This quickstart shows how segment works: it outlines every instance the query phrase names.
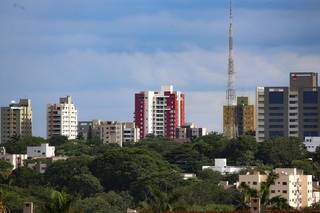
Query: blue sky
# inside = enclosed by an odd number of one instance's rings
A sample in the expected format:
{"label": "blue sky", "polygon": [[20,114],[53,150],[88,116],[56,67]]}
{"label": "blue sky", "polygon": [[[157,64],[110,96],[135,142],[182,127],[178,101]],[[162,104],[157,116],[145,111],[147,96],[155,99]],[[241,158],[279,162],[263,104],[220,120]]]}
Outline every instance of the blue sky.
{"label": "blue sky", "polygon": [[[12,100],[27,97],[33,99],[34,135],[46,136],[46,104],[57,102],[60,96],[72,95],[79,111],[79,120],[102,119],[128,121],[133,120],[133,93],[142,90],[156,90],[163,84],[173,84],[176,89],[186,93],[186,119],[211,130],[222,131],[222,106],[225,100],[227,41],[228,0],[59,0],[0,0],[0,105],[5,106]],[[238,95],[250,95],[253,101],[255,86],[260,85],[287,85],[289,72],[294,71],[318,71],[320,64],[320,0],[234,0],[234,25],[236,84]]]}

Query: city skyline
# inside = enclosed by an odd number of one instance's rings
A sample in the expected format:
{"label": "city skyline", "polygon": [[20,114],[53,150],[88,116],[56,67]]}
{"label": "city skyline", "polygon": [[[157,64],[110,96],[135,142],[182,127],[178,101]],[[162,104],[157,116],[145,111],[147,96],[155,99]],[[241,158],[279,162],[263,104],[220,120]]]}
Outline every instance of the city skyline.
{"label": "city skyline", "polygon": [[[0,6],[0,39],[0,105],[5,106],[11,101],[26,97],[32,99],[33,113],[34,135],[46,136],[46,105],[55,101],[60,96],[71,95],[79,111],[79,120],[89,120],[96,118],[112,120],[133,121],[134,101],[134,93],[144,90],[157,90],[161,85],[172,84],[178,90],[186,93],[186,120],[215,131],[222,131],[222,106],[225,102],[227,54],[228,1],[181,1],[177,0],[165,1],[156,1],[136,0],[135,4],[122,0],[104,2],[100,1],[72,1],[55,3],[51,1],[36,2],[21,0],[18,7],[14,7],[12,1],[1,1]],[[264,0],[257,2],[241,0],[234,3],[234,38],[236,81],[237,95],[250,95],[252,104],[256,86],[276,85],[285,86],[289,84],[288,79],[289,73],[294,71],[317,72],[320,65],[319,59],[320,53],[320,30],[315,27],[320,25],[319,14],[320,4],[317,0],[297,1],[270,1]]]}

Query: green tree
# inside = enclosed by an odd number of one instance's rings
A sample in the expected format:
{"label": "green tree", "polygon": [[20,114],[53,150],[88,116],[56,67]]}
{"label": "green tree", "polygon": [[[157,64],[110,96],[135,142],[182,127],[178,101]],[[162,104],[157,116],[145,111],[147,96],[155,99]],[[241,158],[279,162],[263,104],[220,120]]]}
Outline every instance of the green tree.
{"label": "green tree", "polygon": [[224,151],[224,155],[232,165],[236,165],[243,166],[243,165],[248,166],[255,165],[255,155],[257,151],[258,147],[258,143],[256,141],[254,137],[245,135],[246,136],[242,136],[237,139],[233,140],[229,143],[227,145]]}
{"label": "green tree", "polygon": [[300,160],[305,159],[306,155],[306,150],[302,142],[297,138],[288,138],[280,137],[278,138],[273,138],[261,143],[259,143],[258,151],[256,154],[256,158],[260,160],[265,164],[273,165],[275,167],[290,167],[293,161],[296,160]]}
{"label": "green tree", "polygon": [[103,191],[103,187],[101,185],[99,180],[94,176],[90,174],[80,174],[74,176],[70,179],[70,183],[68,186],[70,192],[74,194],[78,194],[82,196],[83,197],[89,197],[95,194]]}
{"label": "green tree", "polygon": [[35,171],[27,167],[20,167],[13,171],[9,178],[11,184],[21,187],[25,187],[26,188],[30,186],[38,185],[42,183],[42,175]]}
{"label": "green tree", "polygon": [[91,170],[94,175],[99,178],[106,191],[110,190],[121,191],[128,190],[135,197],[136,201],[148,200],[153,197],[155,192],[160,191],[166,192],[172,190],[182,179],[180,173],[174,170],[169,164],[164,161],[157,155],[143,149],[133,148],[115,148],[107,151],[101,156],[97,157],[92,163],[90,167]]}
{"label": "green tree", "polygon": [[49,213],[67,213],[71,212],[71,205],[73,201],[69,195],[63,192],[52,190],[51,194],[50,199],[46,205],[46,209],[48,212]]}
{"label": "green tree", "polygon": [[13,165],[8,162],[1,160],[0,161],[0,183],[5,183],[7,180],[12,171],[13,167]]}
{"label": "green tree", "polygon": [[17,138],[13,138],[7,142],[3,144],[2,145],[6,148],[6,152],[13,154],[26,154],[27,150],[27,146],[35,146],[39,145],[43,143],[46,143],[45,139],[44,139],[40,137],[33,137],[29,136],[31,137],[26,137],[22,138],[18,137]]}
{"label": "green tree", "polygon": [[109,193],[99,193],[97,194],[93,197],[91,197],[76,201],[73,206],[74,211],[76,212],[91,213],[105,213],[103,212],[121,213],[126,212],[127,208],[129,208],[133,205],[132,202],[132,198],[128,193],[124,192],[118,193],[111,191],[107,192]]}
{"label": "green tree", "polygon": [[[48,167],[44,175],[47,182],[56,189],[60,191],[65,191],[74,195],[80,192],[84,194],[83,190],[88,190],[89,194],[100,191],[100,187],[98,181],[92,175],[88,167],[92,159],[91,158],[82,156],[83,157],[73,157],[66,160],[62,160],[54,162],[53,164]],[[84,178],[83,182],[79,181],[80,176]],[[83,184],[83,188],[79,189],[79,185]],[[72,180],[77,182],[70,181]]]}
{"label": "green tree", "polygon": [[60,135],[56,136],[53,136],[48,139],[49,144],[52,146],[59,146],[68,142],[68,137]]}

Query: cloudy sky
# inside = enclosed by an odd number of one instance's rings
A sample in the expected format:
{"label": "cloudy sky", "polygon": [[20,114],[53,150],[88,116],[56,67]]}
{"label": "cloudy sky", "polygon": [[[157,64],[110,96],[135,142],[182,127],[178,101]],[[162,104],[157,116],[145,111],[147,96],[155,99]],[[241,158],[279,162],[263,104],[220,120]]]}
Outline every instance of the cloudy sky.
{"label": "cloudy sky", "polygon": [[[79,112],[79,120],[89,120],[95,118],[111,120],[129,121],[133,120],[133,93],[142,90],[156,90],[163,84],[173,84],[176,89],[186,93],[186,114],[187,120],[216,131],[222,131],[222,106],[225,101],[225,96],[227,61],[227,40],[228,4],[227,0],[40,0],[0,0],[0,105],[5,106],[12,100],[28,97],[32,99],[34,124],[34,135],[46,136],[46,103],[57,103],[59,96],[72,95]],[[289,72],[294,71],[318,71],[320,67],[320,0],[234,0],[234,19],[236,86],[238,95],[248,95],[253,97],[256,85],[287,85]]]}

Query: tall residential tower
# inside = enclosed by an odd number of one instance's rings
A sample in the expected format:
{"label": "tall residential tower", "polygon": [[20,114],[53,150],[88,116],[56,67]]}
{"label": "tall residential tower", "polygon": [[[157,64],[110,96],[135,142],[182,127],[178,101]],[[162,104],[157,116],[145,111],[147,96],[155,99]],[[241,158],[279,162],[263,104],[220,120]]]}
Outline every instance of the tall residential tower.
{"label": "tall residential tower", "polygon": [[8,107],[1,107],[1,143],[4,143],[8,141],[13,137],[21,137],[32,136],[32,113],[31,100],[29,99],[20,99],[19,103],[12,102]]}
{"label": "tall residential tower", "polygon": [[64,97],[60,98],[60,102],[56,104],[48,104],[47,111],[47,137],[49,138],[53,136],[57,136],[60,135],[68,137],[68,139],[76,139],[77,135],[77,110],[75,106],[72,102],[72,100],[70,96],[66,96],[68,97]]}
{"label": "tall residential tower", "polygon": [[150,134],[157,136],[161,136],[169,138],[175,138],[176,132],[176,128],[182,126],[185,122],[185,95],[178,91],[174,91],[172,86],[162,86],[160,91],[156,92],[152,91],[145,91],[135,94],[135,106],[134,117],[136,126],[140,129],[140,137],[143,138]]}

